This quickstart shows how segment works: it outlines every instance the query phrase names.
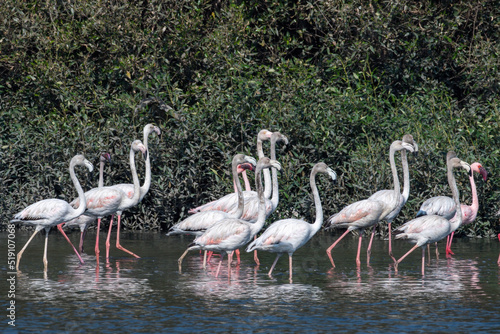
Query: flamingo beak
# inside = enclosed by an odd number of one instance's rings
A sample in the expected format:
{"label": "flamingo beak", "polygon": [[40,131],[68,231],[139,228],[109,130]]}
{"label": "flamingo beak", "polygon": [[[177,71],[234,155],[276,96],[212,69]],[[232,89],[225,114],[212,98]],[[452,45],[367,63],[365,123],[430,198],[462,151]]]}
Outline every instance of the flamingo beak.
{"label": "flamingo beak", "polygon": [[481,167],[480,166],[479,171],[484,181],[488,180],[487,179],[488,174],[485,168]]}

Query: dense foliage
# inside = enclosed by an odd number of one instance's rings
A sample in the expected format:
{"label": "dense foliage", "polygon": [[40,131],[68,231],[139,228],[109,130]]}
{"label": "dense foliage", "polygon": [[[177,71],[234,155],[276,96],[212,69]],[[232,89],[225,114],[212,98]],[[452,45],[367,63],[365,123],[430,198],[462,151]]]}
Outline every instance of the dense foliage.
{"label": "dense foliage", "polygon": [[[285,169],[280,177],[281,204],[270,220],[299,215],[311,220],[314,214],[308,181],[311,165],[322,160],[339,174],[339,182],[334,184],[322,177],[319,181],[326,217],[350,203],[365,198],[377,190],[393,187],[387,152],[391,142],[410,132],[419,144],[419,157],[410,160],[412,195],[396,221],[396,225],[415,216],[421,201],[434,195],[450,195],[446,180],[445,157],[447,150],[455,150],[460,158],[469,162],[479,161],[491,173],[487,183],[476,177],[481,208],[475,223],[460,230],[467,235],[490,236],[498,227],[500,181],[496,177],[499,161],[499,73],[500,7],[496,1],[180,1],[95,1],[4,1],[0,2],[0,157],[1,216],[4,223],[26,205],[45,198],[58,197],[69,201],[76,195],[66,169],[73,154],[82,153],[97,165],[100,151],[110,151],[114,163],[105,169],[105,185],[132,181],[127,163],[129,146],[133,139],[142,138],[143,125],[155,122],[163,131],[161,138],[149,137],[154,179],[151,190],[141,204],[126,214],[125,225],[133,229],[164,229],[186,216],[188,209],[232,190],[229,166],[232,155],[239,152],[255,155],[256,133],[264,128],[287,135],[291,144],[278,147],[278,158]],[[471,202],[468,175],[459,172],[457,177],[463,202]],[[85,189],[97,186],[97,173],[77,171]],[[143,161],[139,161],[139,169],[143,178]]]}

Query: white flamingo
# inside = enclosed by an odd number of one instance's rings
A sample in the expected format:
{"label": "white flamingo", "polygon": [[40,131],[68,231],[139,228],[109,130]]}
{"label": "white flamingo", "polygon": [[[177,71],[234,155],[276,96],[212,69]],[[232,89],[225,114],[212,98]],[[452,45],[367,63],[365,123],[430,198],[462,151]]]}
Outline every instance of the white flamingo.
{"label": "white flamingo", "polygon": [[25,250],[34,237],[41,229],[45,229],[45,243],[43,259],[44,267],[44,272],[47,272],[48,263],[47,256],[48,235],[51,227],[80,216],[86,210],[85,201],[85,195],[80,183],[75,174],[75,166],[86,166],[91,172],[93,169],[93,165],[81,155],[76,155],[71,159],[69,169],[71,178],[79,197],[84,204],[80,208],[75,209],[69,205],[66,201],[58,199],[45,199],[30,205],[23,210],[16,214],[10,223],[19,223],[35,226],[35,231],[21,250],[17,256],[16,270],[19,270],[19,266],[22,255]]}
{"label": "white flamingo", "polygon": [[[97,217],[82,214],[78,217],[72,220],[65,223],[58,224],[57,227],[60,232],[66,239],[70,243],[72,247],[74,247],[64,231],[62,227],[70,227],[68,228],[78,227],[81,233],[80,235],[79,252],[82,253],[83,251],[83,242],[85,234],[89,225],[96,221]],[[104,187],[104,166],[106,161],[111,162],[111,157],[109,153],[103,152],[100,156],[100,165],[99,176],[98,187]]]}
{"label": "white flamingo", "polygon": [[336,214],[330,217],[328,221],[330,228],[340,228],[347,227],[347,229],[326,251],[326,252],[334,268],[335,266],[331,253],[333,249],[350,231],[360,229],[356,262],[357,266],[360,266],[360,253],[363,230],[375,225],[386,217],[391,213],[400,205],[401,201],[400,185],[394,160],[394,155],[396,151],[407,150],[413,153],[414,147],[412,142],[407,142],[409,137],[405,136],[402,141],[394,141],[390,147],[390,153],[391,167],[394,179],[394,190],[389,193],[389,196],[385,196],[384,200],[372,199],[367,199],[359,201],[349,205]]}
{"label": "white flamingo", "polygon": [[[218,277],[223,259],[224,255],[244,246],[261,230],[265,222],[266,217],[266,213],[264,193],[262,188],[261,171],[265,168],[276,168],[281,171],[281,165],[277,161],[264,157],[258,160],[256,170],[256,188],[259,195],[259,215],[257,220],[254,224],[241,219],[231,218],[223,219],[206,230],[202,235],[197,237],[190,246],[187,251],[200,249],[208,251],[221,252],[221,259],[215,276]],[[228,276],[230,277],[231,256],[228,256]]]}
{"label": "white flamingo", "polygon": [[[139,200],[135,203],[117,212],[117,229],[116,248],[128,253],[137,258],[141,258],[139,256],[120,245],[120,233],[121,217],[123,210],[128,209],[136,205],[143,200],[143,199],[148,192],[151,184],[151,170],[150,157],[148,145],[148,138],[150,134],[155,133],[160,137],[161,133],[160,128],[152,124],[147,124],[143,129],[143,144],[146,150],[145,171],[145,175],[144,184],[140,188],[140,193]],[[126,183],[124,184],[118,184],[111,186],[122,190],[131,200],[134,196],[135,192],[135,184]],[[106,259],[109,259],[110,240],[113,218],[112,216],[106,241]]]}
{"label": "white flamingo", "polygon": [[[447,196],[436,196],[426,200],[421,206],[417,214],[417,217],[427,215],[434,214],[442,216],[448,219],[455,219],[456,213],[456,207],[453,199]],[[487,179],[487,172],[480,163],[476,162],[471,165],[472,174],[469,177],[471,186],[472,198],[472,205],[461,204],[462,220],[462,225],[468,224],[473,222],[477,216],[479,204],[476,187],[474,179],[474,173],[479,173],[485,182]],[[446,254],[454,254],[451,250],[451,246],[455,229],[447,238],[446,249]]]}
{"label": "white flamingo", "polygon": [[321,227],[323,223],[323,212],[319,193],[316,184],[316,173],[323,173],[327,174],[334,180],[336,180],[336,173],[325,164],[321,162],[315,165],[312,170],[310,176],[310,182],[316,210],[316,218],[315,223],[311,224],[303,220],[295,219],[285,219],[277,221],[272,224],[255,240],[247,247],[247,252],[254,250],[260,250],[272,252],[277,254],[276,258],[271,267],[268,273],[270,277],[278,260],[283,253],[288,253],[289,257],[289,279],[292,283],[292,257],[294,252],[312,238]]}
{"label": "white flamingo", "polygon": [[[228,212],[232,211],[234,213],[236,212],[238,205],[238,197],[236,191],[235,192],[224,196],[221,198],[210,202],[195,208],[189,210],[188,213],[193,213],[205,211],[211,211],[215,210]],[[263,142],[271,139],[273,133],[265,129],[263,129],[258,133],[257,138],[257,151],[259,159],[264,156],[263,149]],[[243,192],[244,198],[255,196],[258,194],[255,191],[247,190]],[[265,198],[270,198],[271,190],[270,185],[267,185],[269,189],[269,196]],[[269,184],[271,181],[270,174],[268,170],[266,170],[269,175]]]}
{"label": "white flamingo", "polygon": [[[102,217],[118,213],[120,216],[122,211],[135,205],[139,202],[140,196],[140,186],[135,163],[135,153],[141,151],[145,155],[147,154],[147,150],[140,140],[134,140],[131,145],[129,161],[135,189],[133,197],[129,198],[126,193],[125,193],[117,187],[110,186],[94,188],[86,192],[86,210],[84,214],[89,216],[96,217],[98,221],[97,226],[97,233],[95,250],[97,261],[99,261],[99,237],[100,225]],[[75,208],[79,208],[81,201],[77,197],[74,201],[69,204]],[[131,253],[131,252],[119,247],[119,240],[117,237],[117,248],[118,248]],[[113,222],[113,216],[110,222],[111,226]],[[107,258],[110,256],[107,253]]]}
{"label": "white flamingo", "polygon": [[396,261],[395,266],[396,272],[398,267],[399,263],[418,247],[422,247],[422,276],[425,272],[425,245],[436,242],[444,238],[451,233],[451,231],[460,225],[462,221],[462,213],[460,209],[459,193],[453,171],[454,168],[463,168],[472,174],[471,168],[469,164],[459,159],[454,152],[450,151],[447,155],[447,169],[448,183],[452,192],[456,210],[456,218],[451,220],[439,215],[427,215],[415,218],[396,229],[397,234],[395,239],[406,239],[415,244],[409,251]]}
{"label": "white flamingo", "polygon": [[[388,223],[389,239],[389,254],[393,261],[396,261],[392,252],[392,227],[391,229],[392,222],[397,216],[409,198],[410,186],[409,170],[407,158],[407,149],[400,150],[402,165],[404,182],[403,185],[403,192],[399,198],[400,201],[397,207],[383,219]],[[388,203],[392,201],[395,190],[380,190],[369,197],[369,199],[382,201]],[[418,145],[414,140],[412,135],[403,135],[403,142],[410,144],[414,147],[413,153],[418,154]],[[369,262],[372,244],[375,233],[375,226],[374,226],[368,247],[367,254],[367,262]],[[392,177],[397,178],[398,176],[394,160],[390,158],[391,168],[393,173],[397,173]]]}
{"label": "white flamingo", "polygon": [[[256,166],[256,162],[254,158],[241,154],[236,154],[232,160],[232,171],[233,181],[237,188],[238,202],[239,203],[237,212],[233,213],[215,210],[198,212],[188,217],[187,218],[171,227],[167,235],[168,236],[179,234],[201,235],[210,227],[219,221],[228,218],[234,218],[239,219],[243,213],[244,203],[241,184],[238,178],[237,166],[241,164],[249,163]],[[180,268],[184,258],[190,250],[188,248],[178,260],[179,266]]]}

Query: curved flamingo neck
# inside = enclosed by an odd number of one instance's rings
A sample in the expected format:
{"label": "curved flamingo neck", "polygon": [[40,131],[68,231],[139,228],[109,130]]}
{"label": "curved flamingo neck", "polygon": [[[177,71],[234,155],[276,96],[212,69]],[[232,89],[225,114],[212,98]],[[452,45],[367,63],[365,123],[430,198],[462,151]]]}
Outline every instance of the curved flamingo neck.
{"label": "curved flamingo neck", "polygon": [[[271,172],[272,174],[272,195],[271,199],[272,207],[272,211],[274,211],[277,207],[279,203],[279,189],[277,172],[276,168],[272,168]],[[277,137],[273,135],[271,139],[271,158],[272,160],[276,160],[276,145]],[[269,171],[268,169],[265,170]]]}
{"label": "curved flamingo neck", "polygon": [[[124,196],[122,200],[121,206],[123,207],[124,206],[128,207],[136,205],[140,200],[140,185],[138,177],[137,172],[135,161],[135,151],[133,147],[131,147],[129,161],[130,159],[130,167],[133,179],[134,191],[132,198],[127,197],[129,196]],[[147,153],[145,154],[150,154],[146,151]]]}
{"label": "curved flamingo neck", "polygon": [[474,178],[474,172],[471,173],[473,174],[469,176],[471,187],[472,196],[472,200],[471,209],[477,214],[479,207],[478,197],[477,192],[476,186]]}
{"label": "curved flamingo neck", "polygon": [[104,186],[104,175],[103,177],[105,161],[103,160],[100,161],[99,176],[98,187],[101,188]]}
{"label": "curved flamingo neck", "polygon": [[320,196],[317,188],[316,179],[317,172],[314,168],[310,176],[310,185],[311,187],[315,205],[316,217],[314,224],[312,226],[312,232],[315,233],[320,229],[323,223],[323,218],[324,220],[323,214]]}
{"label": "curved flamingo neck", "polygon": [[264,225],[266,218],[266,208],[265,201],[264,192],[262,188],[262,180],[261,173],[263,168],[261,164],[257,164],[255,173],[256,175],[255,179],[256,183],[256,188],[259,200],[258,209],[258,218],[256,222],[250,225],[251,230],[253,234],[256,234]]}
{"label": "curved flamingo neck", "polygon": [[[268,168],[263,170],[264,176],[264,188],[265,186],[264,194],[265,198],[270,198],[272,190],[271,185],[271,174]],[[265,156],[263,150],[263,141],[257,135],[257,150],[258,158],[260,159]]]}
{"label": "curved flamingo neck", "polygon": [[459,198],[459,191],[457,186],[455,177],[453,173],[453,168],[452,164],[448,161],[447,172],[448,182],[452,192],[452,196],[456,206],[456,213],[454,219],[451,220],[450,223],[452,227],[452,230],[456,230],[462,223],[462,213]]}
{"label": "curved flamingo neck", "polygon": [[406,203],[409,197],[410,187],[409,168],[407,158],[407,153],[405,149],[401,151],[401,157],[402,161],[403,173],[404,180],[402,198],[403,196],[403,205]]}
{"label": "curved flamingo neck", "polygon": [[233,184],[235,185],[238,199],[238,206],[234,217],[238,219],[240,219],[243,214],[244,206],[244,201],[241,184],[238,177],[238,170],[237,172],[238,164],[233,158],[232,167]]}
{"label": "curved flamingo neck", "polygon": [[250,183],[248,177],[246,173],[246,171],[245,169],[242,173],[242,177],[244,181],[245,186],[245,190],[247,191],[251,191],[251,188]]}
{"label": "curved flamingo neck", "polygon": [[390,153],[389,151],[390,156],[390,160],[391,170],[393,175],[394,191],[399,194],[401,194],[400,191],[401,191],[400,186],[399,179],[395,162],[395,155],[396,149],[394,144],[393,143],[390,147]]}
{"label": "curved flamingo neck", "polygon": [[76,190],[77,190],[78,195],[78,199],[80,204],[78,208],[73,210],[73,214],[71,217],[67,217],[66,220],[67,221],[71,220],[79,216],[85,212],[87,205],[86,201],[85,194],[77,177],[76,178],[75,169],[75,164],[73,161],[70,163],[70,167],[69,169],[71,180],[72,180]]}
{"label": "curved flamingo neck", "polygon": [[148,144],[148,140],[149,134],[153,131],[149,132],[148,130],[148,126],[144,127],[143,144],[148,152],[147,155],[145,163],[145,177],[143,185],[140,188],[141,198],[140,196],[141,200],[149,190],[151,183],[151,168],[149,151]]}

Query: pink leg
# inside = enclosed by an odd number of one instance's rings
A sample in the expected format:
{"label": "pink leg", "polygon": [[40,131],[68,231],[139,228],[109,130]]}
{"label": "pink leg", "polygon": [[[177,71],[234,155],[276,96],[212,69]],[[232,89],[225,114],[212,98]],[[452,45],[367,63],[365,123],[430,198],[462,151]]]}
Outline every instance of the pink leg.
{"label": "pink leg", "polygon": [[292,257],[293,256],[289,255],[289,272],[290,270],[289,278],[289,282],[292,283]]}
{"label": "pink leg", "polygon": [[231,256],[228,257],[228,278],[230,281],[231,273],[231,264],[233,252],[231,252]]}
{"label": "pink leg", "polygon": [[220,270],[223,260],[223,258],[225,254],[225,252],[222,252],[221,254],[221,258],[217,269],[215,277],[217,278],[219,274]]}
{"label": "pink leg", "polygon": [[272,265],[272,266],[269,272],[268,273],[269,276],[271,276],[273,270],[278,260],[282,254],[280,253],[278,253],[276,258]]}
{"label": "pink leg", "polygon": [[[258,266],[260,265],[260,261],[258,257],[257,250],[254,250],[254,260]],[[254,240],[256,240],[257,236],[256,238],[256,234],[254,237]],[[242,172],[245,173],[245,172],[246,171]]]}
{"label": "pink leg", "polygon": [[376,227],[378,225],[374,225],[371,236],[367,251],[367,263],[368,265],[370,261],[371,251],[372,244],[375,233]]}
{"label": "pink leg", "polygon": [[110,244],[110,240],[112,228],[114,217],[114,215],[112,215],[111,218],[109,225],[109,228],[107,236],[105,246],[106,244],[106,263],[109,263],[109,258]]}
{"label": "pink leg", "polygon": [[454,254],[451,249],[451,246],[454,234],[454,230],[447,238],[447,242],[446,253],[448,255],[454,255]]}
{"label": "pink leg", "polygon": [[361,248],[362,240],[363,231],[360,231],[358,244],[358,248],[357,252],[356,261],[357,266],[360,267],[360,252]]}
{"label": "pink leg", "polygon": [[[397,270],[398,264],[412,252],[419,246],[417,244],[413,247],[405,254],[398,260],[395,263],[395,268],[397,272]],[[425,247],[424,250],[425,252]]]}
{"label": "pink leg", "polygon": [[422,276],[426,275],[425,274],[425,247],[422,247]]}
{"label": "pink leg", "polygon": [[436,254],[436,259],[439,259],[439,255],[438,244],[439,243],[435,242]]}
{"label": "pink leg", "polygon": [[65,232],[63,231],[62,226],[65,223],[62,223],[57,225],[57,228],[59,231],[64,237],[71,246],[79,259],[81,264],[84,264],[84,262],[80,255],[70,240],[67,236]]}
{"label": "pink leg", "polygon": [[99,247],[99,236],[100,228],[101,218],[98,218],[97,228],[96,239],[95,251],[97,262],[98,264],[99,262],[99,252],[100,254]]}
{"label": "pink leg", "polygon": [[393,257],[392,246],[392,233],[391,224],[389,221],[388,225],[389,241],[389,254],[391,258],[392,258],[395,263],[396,261],[396,260],[394,256]]}
{"label": "pink leg", "polygon": [[141,258],[139,256],[121,246],[119,241],[120,225],[120,221],[121,217],[119,214],[118,216],[117,231],[117,235],[116,248],[117,248],[128,253],[137,258]]}
{"label": "pink leg", "polygon": [[332,264],[332,267],[335,268],[335,265],[332,256],[332,250],[339,242],[343,238],[349,233],[349,230],[347,230],[326,250],[326,252]]}
{"label": "pink leg", "polygon": [[[235,252],[237,256],[237,264],[240,264],[240,253],[239,249],[237,249],[233,252]],[[232,259],[232,252],[231,254],[231,261]]]}

